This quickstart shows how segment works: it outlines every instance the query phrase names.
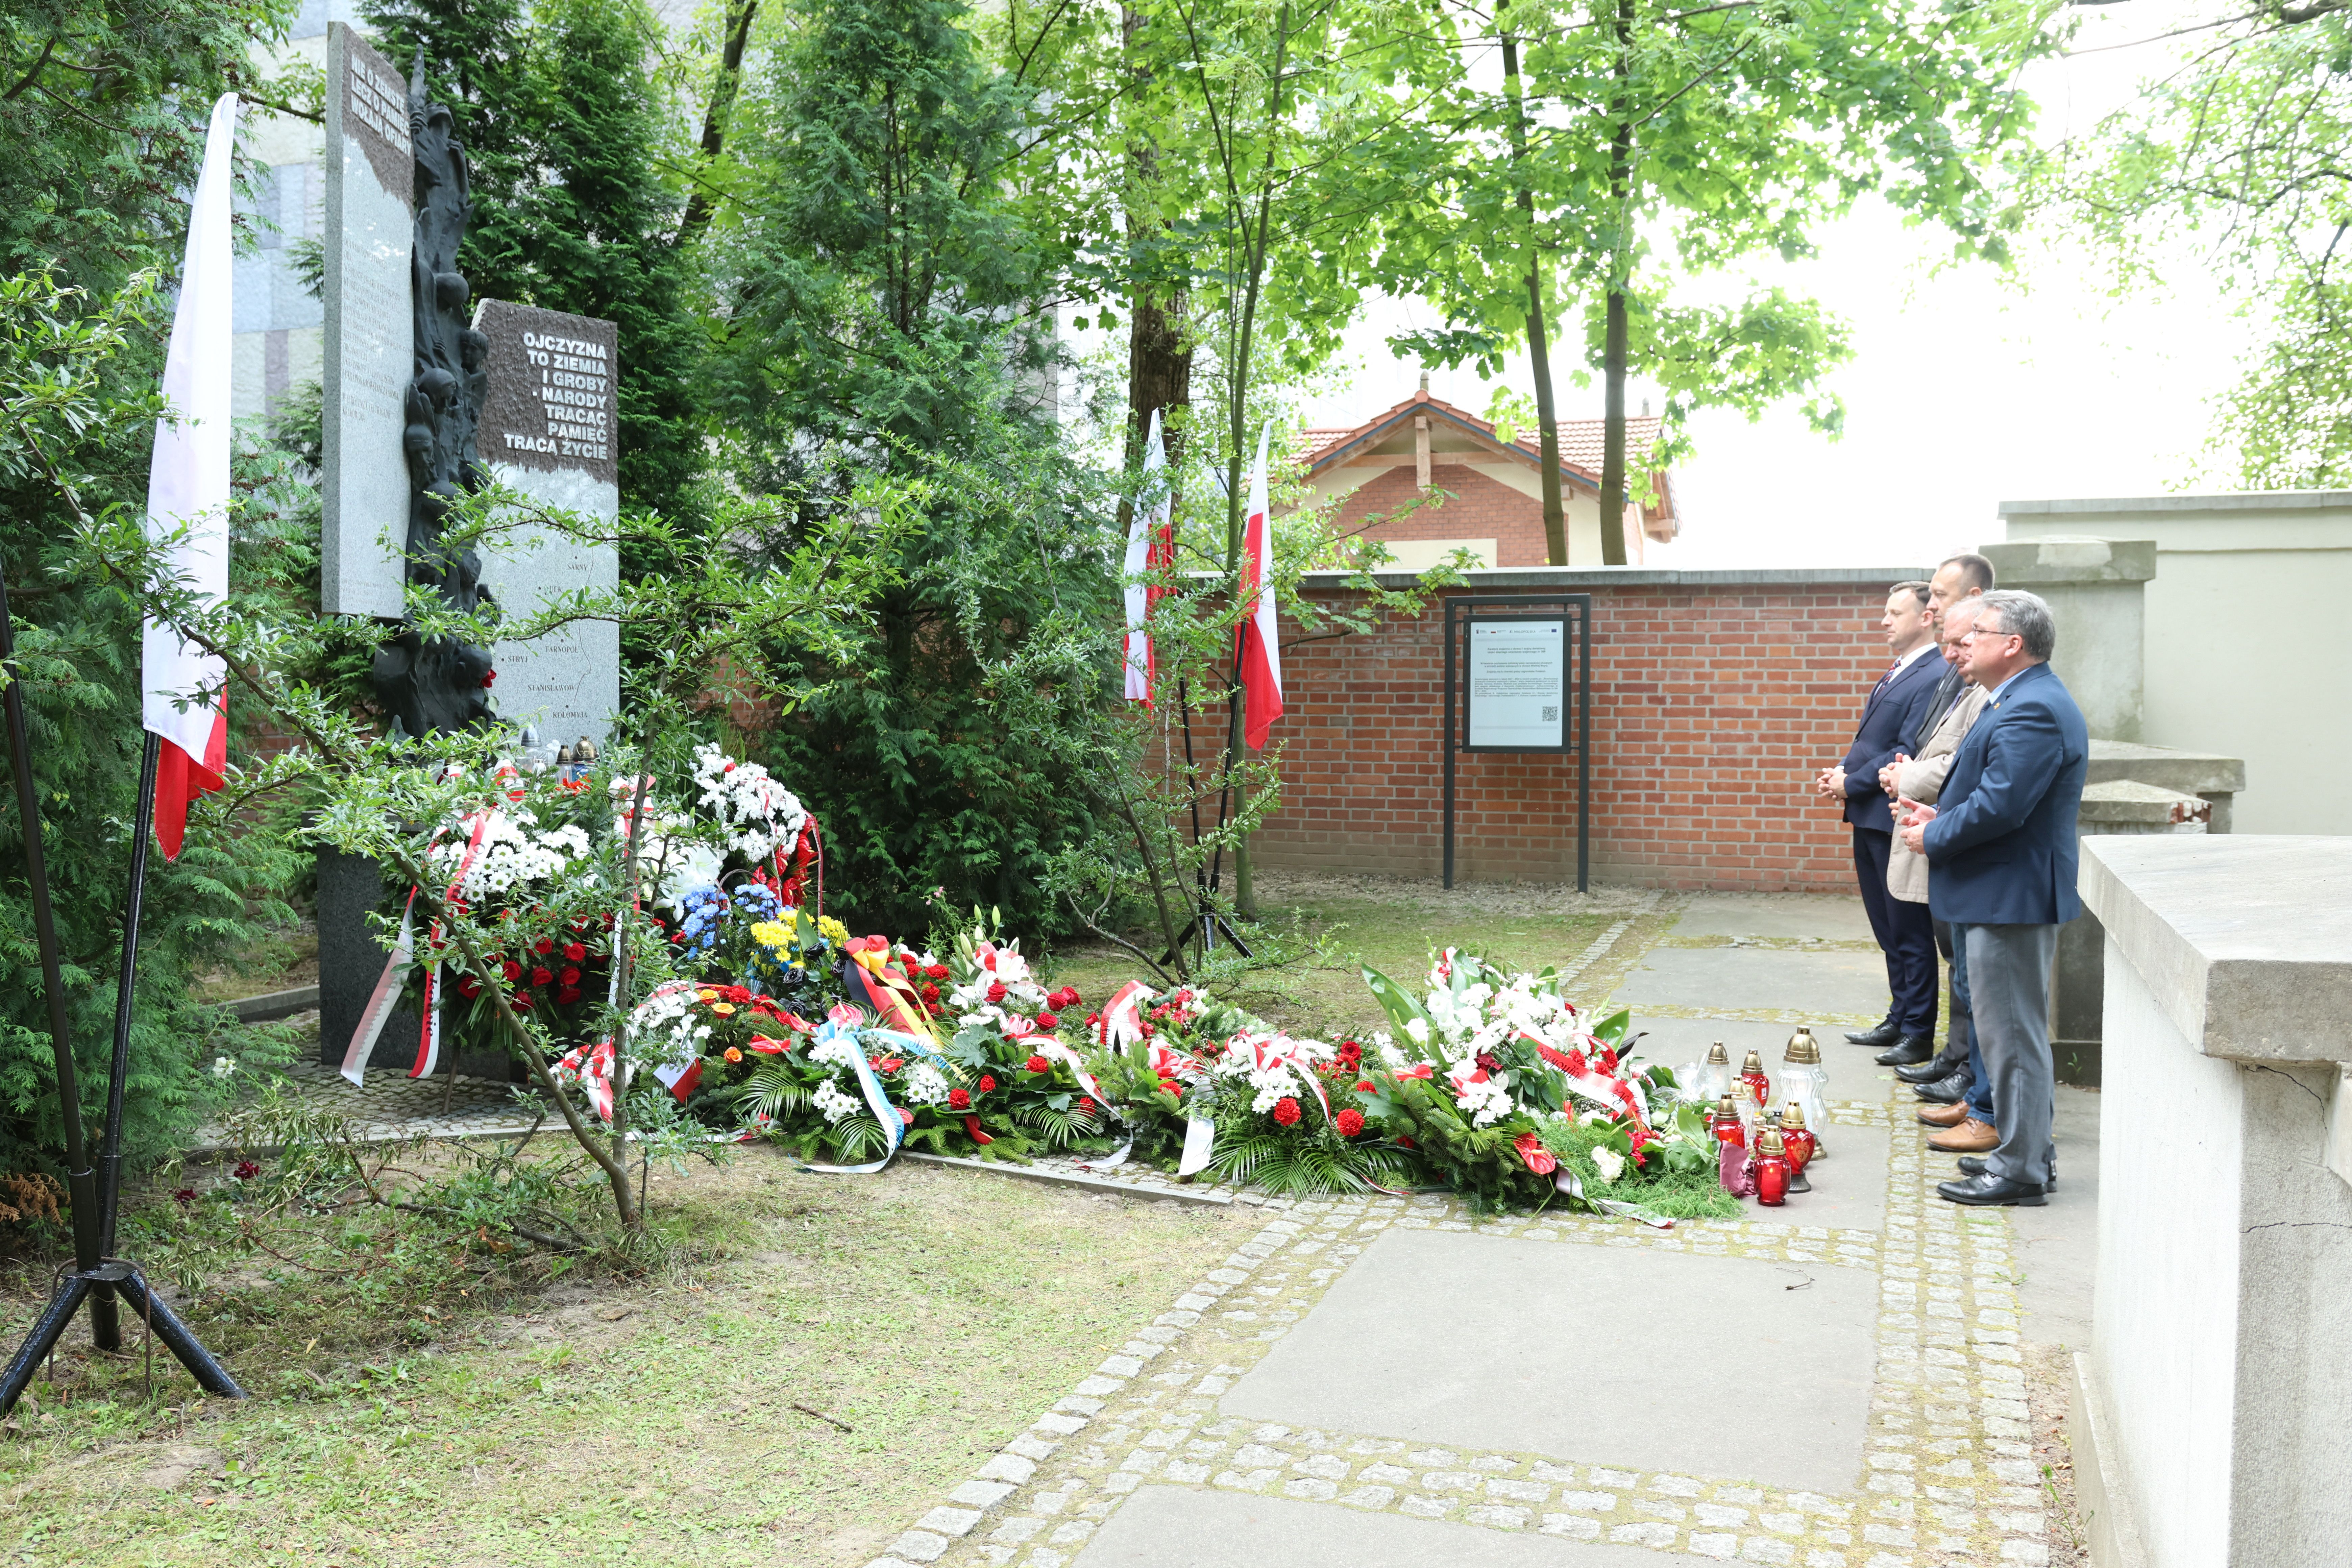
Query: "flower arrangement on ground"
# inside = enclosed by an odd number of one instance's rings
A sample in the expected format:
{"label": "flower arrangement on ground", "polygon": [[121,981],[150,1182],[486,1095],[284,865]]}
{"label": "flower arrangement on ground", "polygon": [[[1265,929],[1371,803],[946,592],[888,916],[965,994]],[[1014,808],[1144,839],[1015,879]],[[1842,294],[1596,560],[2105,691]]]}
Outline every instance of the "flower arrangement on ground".
{"label": "flower arrangement on ground", "polygon": [[1511,972],[1449,947],[1436,955],[1419,999],[1369,965],[1363,977],[1391,1023],[1365,1074],[1369,1103],[1415,1152],[1419,1168],[1486,1203],[1545,1202],[1555,1193],[1572,1205],[1598,1211],[1639,1200],[1639,1188],[1676,1163],[1667,1145],[1705,1155],[1676,1113],[1675,1084],[1668,1069],[1635,1059],[1623,1037],[1629,1016],[1623,1011],[1591,1027],[1561,991],[1556,972]]}

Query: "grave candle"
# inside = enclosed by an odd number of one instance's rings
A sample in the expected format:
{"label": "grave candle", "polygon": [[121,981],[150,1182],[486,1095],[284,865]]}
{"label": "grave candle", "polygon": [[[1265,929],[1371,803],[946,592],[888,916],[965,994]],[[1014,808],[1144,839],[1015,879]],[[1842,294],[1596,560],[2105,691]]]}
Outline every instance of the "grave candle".
{"label": "grave candle", "polygon": [[1769,1081],[1762,1068],[1759,1052],[1750,1049],[1745,1057],[1738,1080],[1758,1106],[1767,1104],[1769,1097]]}
{"label": "grave candle", "polygon": [[1781,1134],[1777,1128],[1767,1127],[1759,1140],[1757,1155],[1752,1163],[1752,1174],[1759,1204],[1768,1206],[1784,1205],[1790,1186],[1790,1168]]}

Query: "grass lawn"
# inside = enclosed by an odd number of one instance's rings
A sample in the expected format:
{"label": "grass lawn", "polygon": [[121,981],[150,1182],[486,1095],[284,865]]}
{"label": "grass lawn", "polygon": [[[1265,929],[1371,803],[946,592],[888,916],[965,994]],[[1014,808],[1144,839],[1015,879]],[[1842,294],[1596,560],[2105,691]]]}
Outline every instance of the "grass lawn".
{"label": "grass lawn", "polygon": [[[1600,889],[1586,896],[1551,886],[1485,884],[1444,889],[1436,881],[1266,871],[1256,879],[1261,918],[1303,957],[1211,985],[1217,994],[1296,1033],[1337,1039],[1386,1026],[1358,969],[1368,963],[1414,992],[1423,986],[1432,948],[1452,944],[1514,967],[1566,966],[1640,900],[1639,892]],[[1076,985],[1092,1008],[1130,978],[1152,983],[1152,975],[1132,955],[1108,946],[1078,946],[1051,953],[1047,968],[1053,984]]]}
{"label": "grass lawn", "polygon": [[[782,1156],[754,1145],[721,1167],[653,1180],[654,1218],[690,1258],[657,1281],[558,1282],[482,1308],[450,1293],[361,1316],[324,1281],[228,1273],[205,1286],[187,1314],[255,1397],[244,1404],[194,1399],[191,1383],[159,1352],[157,1399],[142,1402],[138,1364],[96,1362],[80,1324],[37,1413],[19,1406],[16,1435],[0,1445],[0,1543],[6,1563],[433,1565],[779,1563],[846,1567],[867,1560],[1232,1249],[1256,1215],[1079,1195],[990,1175],[902,1163],[878,1178],[798,1174]],[[29,1321],[50,1263],[16,1269],[0,1319],[11,1344]]]}

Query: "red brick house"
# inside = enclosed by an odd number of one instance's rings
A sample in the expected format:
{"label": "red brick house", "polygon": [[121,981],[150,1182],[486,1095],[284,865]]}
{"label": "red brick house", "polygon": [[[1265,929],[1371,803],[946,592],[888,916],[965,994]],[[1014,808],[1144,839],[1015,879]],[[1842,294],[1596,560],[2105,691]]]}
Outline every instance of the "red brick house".
{"label": "red brick house", "polygon": [[[1343,531],[1356,531],[1368,517],[1387,517],[1362,531],[1384,543],[1402,569],[1423,570],[1457,547],[1470,549],[1487,567],[1524,567],[1548,564],[1542,518],[1540,449],[1533,433],[1509,444],[1497,439],[1493,424],[1431,395],[1425,389],[1353,429],[1308,429],[1300,460],[1314,493],[1307,505],[1338,504],[1335,521]],[[1562,420],[1558,427],[1570,565],[1601,565],[1602,518],[1598,498],[1604,421]],[[1664,470],[1652,475],[1655,503],[1627,505],[1622,520],[1628,564],[1643,563],[1645,541],[1672,542],[1678,531],[1672,476]],[[1627,449],[1634,461],[1652,446],[1661,421],[1645,416],[1627,418]],[[1427,489],[1430,501],[1396,516]]]}

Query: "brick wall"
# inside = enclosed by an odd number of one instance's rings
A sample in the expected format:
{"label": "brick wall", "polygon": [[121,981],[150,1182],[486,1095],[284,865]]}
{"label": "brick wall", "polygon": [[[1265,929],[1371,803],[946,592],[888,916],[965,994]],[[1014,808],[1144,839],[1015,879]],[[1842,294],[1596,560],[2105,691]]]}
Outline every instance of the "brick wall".
{"label": "brick wall", "polygon": [[[1889,584],[1927,574],[1919,569],[1679,573],[1636,569],[1477,573],[1476,593],[1578,591],[1593,595],[1591,870],[1596,880],[1674,889],[1846,890],[1853,883],[1848,827],[1809,790],[1814,770],[1843,759],[1867,691],[1887,664],[1878,622]],[[1286,743],[1283,805],[1252,842],[1264,865],[1435,876],[1442,859],[1443,614],[1433,604],[1424,616],[1388,618],[1377,633],[1293,646],[1285,652],[1286,714],[1273,733]],[[1480,753],[1457,758],[1456,880],[1574,879],[1577,767],[1574,756]],[[1313,579],[1311,597],[1347,597],[1332,580]]]}
{"label": "brick wall", "polygon": [[[1439,462],[1432,464],[1432,486],[1453,494],[1442,502],[1423,506],[1398,519],[1375,524],[1365,532],[1382,542],[1494,538],[1496,567],[1542,567],[1548,560],[1541,502],[1465,466]],[[1339,510],[1338,525],[1344,531],[1352,530],[1368,515],[1391,512],[1412,501],[1418,493],[1415,468],[1409,463],[1382,472],[1347,495]]]}

